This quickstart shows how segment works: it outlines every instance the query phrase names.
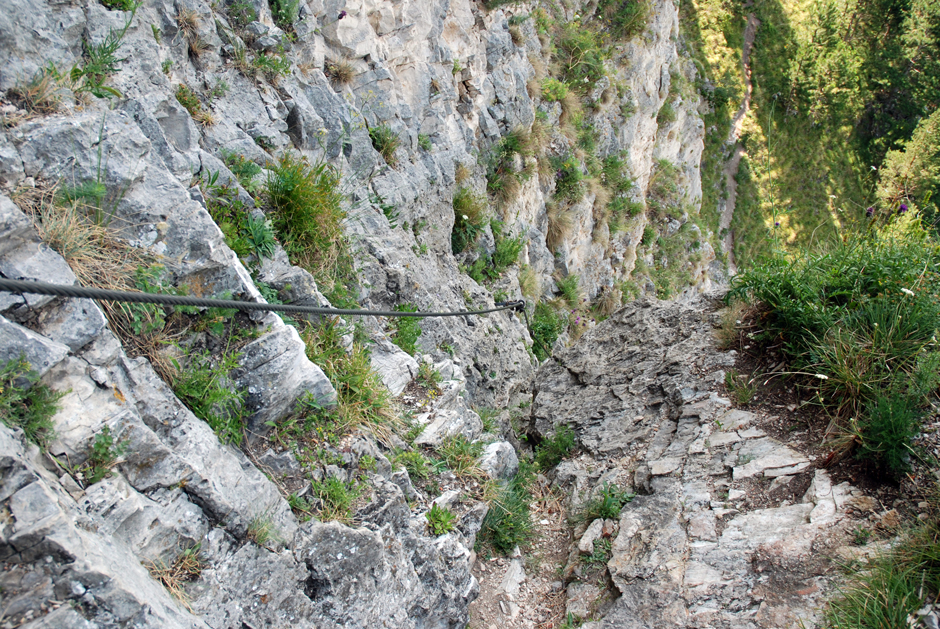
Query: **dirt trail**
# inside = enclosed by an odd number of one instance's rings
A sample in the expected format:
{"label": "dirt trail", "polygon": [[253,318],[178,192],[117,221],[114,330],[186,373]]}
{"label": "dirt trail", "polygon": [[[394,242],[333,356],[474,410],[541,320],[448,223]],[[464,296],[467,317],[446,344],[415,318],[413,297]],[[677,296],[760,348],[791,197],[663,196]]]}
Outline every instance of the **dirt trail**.
{"label": "dirt trail", "polygon": [[745,84],[745,93],[739,109],[735,115],[727,142],[736,146],[730,159],[726,163],[722,171],[726,184],[727,195],[720,221],[720,229],[724,231],[723,246],[728,255],[728,263],[729,273],[733,275],[737,270],[733,254],[733,234],[730,228],[734,212],[736,199],[736,183],[735,178],[745,149],[738,142],[745,117],[749,110],[753,88],[751,80],[751,70],[749,60],[750,52],[753,45],[760,22],[752,12],[748,17],[745,30],[742,54],[742,61]]}

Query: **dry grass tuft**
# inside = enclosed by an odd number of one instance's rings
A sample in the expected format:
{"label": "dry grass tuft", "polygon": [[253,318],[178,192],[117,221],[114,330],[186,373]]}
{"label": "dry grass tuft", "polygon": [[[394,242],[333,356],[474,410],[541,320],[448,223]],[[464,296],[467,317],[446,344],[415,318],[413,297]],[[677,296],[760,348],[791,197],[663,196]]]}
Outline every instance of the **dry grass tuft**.
{"label": "dry grass tuft", "polygon": [[595,306],[597,313],[604,317],[608,317],[618,310],[622,304],[623,295],[621,289],[615,286],[613,287],[605,287],[595,301]]}
{"label": "dry grass tuft", "polygon": [[472,174],[471,169],[466,165],[462,163],[458,163],[455,168],[455,180],[457,184],[462,184],[469,179]]}
{"label": "dry grass tuft", "polygon": [[511,39],[514,45],[522,47],[525,43],[525,39],[521,29],[517,26],[510,26],[509,31]]}
{"label": "dry grass tuft", "polygon": [[527,264],[523,264],[519,269],[517,277],[521,293],[526,297],[533,299],[537,299],[540,293],[538,277],[533,268]]}
{"label": "dry grass tuft", "polygon": [[24,84],[19,84],[9,90],[8,96],[13,103],[32,114],[50,114],[59,111],[61,105],[60,84],[53,76],[44,70],[35,75],[32,79]]}
{"label": "dry grass tuft", "polygon": [[732,302],[724,309],[720,313],[720,324],[715,333],[719,349],[730,349],[739,345],[741,332],[740,326],[742,321],[747,314],[749,307],[746,302],[736,300]]}
{"label": "dry grass tuft", "polygon": [[552,201],[546,204],[546,208],[548,220],[548,224],[546,236],[546,244],[549,250],[553,252],[570,236],[574,225],[571,208],[556,201]]}
{"label": "dry grass tuft", "polygon": [[200,19],[198,13],[194,10],[184,8],[180,7],[176,16],[175,20],[180,31],[183,37],[191,47],[198,38],[198,30],[200,23]]}
{"label": "dry grass tuft", "polygon": [[338,84],[343,85],[350,83],[356,75],[356,69],[352,62],[346,58],[342,58],[337,60],[327,60],[325,63],[324,72],[328,78]]}
{"label": "dry grass tuft", "polygon": [[144,564],[151,577],[160,582],[168,592],[190,611],[189,598],[184,588],[184,584],[195,580],[200,577],[204,567],[200,555],[200,547],[198,543],[194,548],[182,551],[170,565],[158,559]]}

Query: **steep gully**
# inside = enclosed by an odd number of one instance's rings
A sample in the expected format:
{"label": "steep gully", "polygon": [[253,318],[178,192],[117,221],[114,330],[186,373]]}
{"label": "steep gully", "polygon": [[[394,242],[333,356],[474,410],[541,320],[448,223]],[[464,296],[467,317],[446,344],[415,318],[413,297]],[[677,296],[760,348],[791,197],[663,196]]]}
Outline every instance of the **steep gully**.
{"label": "steep gully", "polygon": [[753,90],[749,57],[760,22],[752,12],[748,16],[745,29],[742,53],[742,62],[745,85],[745,93],[740,106],[734,118],[727,142],[735,145],[734,152],[723,168],[722,173],[726,184],[727,196],[720,219],[720,229],[723,234],[723,246],[728,255],[728,266],[729,274],[734,275],[737,271],[733,253],[733,233],[730,227],[732,222],[736,200],[736,177],[741,159],[745,152],[744,147],[737,142],[740,136],[744,120],[750,108],[750,102]]}

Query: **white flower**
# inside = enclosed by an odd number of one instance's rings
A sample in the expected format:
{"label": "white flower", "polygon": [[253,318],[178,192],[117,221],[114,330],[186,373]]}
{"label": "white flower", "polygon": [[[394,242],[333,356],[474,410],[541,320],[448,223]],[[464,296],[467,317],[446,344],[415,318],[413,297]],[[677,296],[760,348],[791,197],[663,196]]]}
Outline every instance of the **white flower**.
{"label": "white flower", "polygon": [[914,296],[915,293],[912,291],[906,288],[900,288],[901,292],[905,294],[910,296]]}
{"label": "white flower", "polygon": [[469,220],[469,219],[468,215],[464,214],[465,215],[462,215],[463,220]]}
{"label": "white flower", "polygon": [[828,378],[828,376],[823,374],[815,374],[815,377],[822,380],[827,380]]}

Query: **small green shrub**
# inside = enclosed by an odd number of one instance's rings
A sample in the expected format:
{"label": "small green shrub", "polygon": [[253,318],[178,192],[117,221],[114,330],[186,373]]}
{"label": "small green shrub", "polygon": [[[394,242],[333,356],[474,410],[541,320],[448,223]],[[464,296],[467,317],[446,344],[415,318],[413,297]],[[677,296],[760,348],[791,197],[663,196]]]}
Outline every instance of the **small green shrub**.
{"label": "small green shrub", "polygon": [[85,484],[90,485],[97,483],[107,476],[115,462],[127,451],[128,441],[115,442],[109,426],[105,425],[96,436],[92,446],[90,455],[83,469]]}
{"label": "small green shrub", "polygon": [[433,149],[431,140],[429,136],[425,134],[418,134],[418,144],[421,149],[428,152],[429,152]]}
{"label": "small green shrub", "polygon": [[641,33],[645,28],[648,22],[650,10],[650,4],[645,0],[599,0],[597,7],[597,14],[608,28],[615,39],[625,40]]}
{"label": "small green shrub", "polygon": [[369,135],[375,150],[380,153],[387,164],[393,168],[397,166],[398,162],[396,152],[400,144],[400,137],[386,124],[382,124],[369,129]]}
{"label": "small green shrub", "polygon": [[189,87],[184,84],[180,84],[177,88],[175,94],[177,101],[195,118],[202,110],[202,104],[197,95]]}
{"label": "small green shrub", "polygon": [[318,513],[320,520],[325,521],[335,520],[347,524],[351,522],[351,508],[361,492],[357,486],[348,484],[334,477],[328,477],[321,481],[312,483],[312,493],[319,501],[319,509]]}
{"label": "small green shrub", "polygon": [[729,369],[725,375],[725,384],[730,394],[739,405],[746,406],[750,404],[756,392],[756,383],[746,375],[740,374],[735,369]]}
{"label": "small green shrub", "polygon": [[557,102],[561,101],[568,96],[569,92],[568,86],[564,83],[554,78],[548,77],[541,82],[542,99],[551,102]]}
{"label": "small green shrub", "polygon": [[[421,319],[417,317],[395,317],[392,321],[394,333],[391,339],[394,344],[413,357],[417,349],[416,343],[422,332],[421,327]],[[417,312],[417,308],[412,304],[400,304],[394,310],[401,312]]]}
{"label": "small green shrub", "polygon": [[102,5],[109,9],[115,9],[125,11],[134,11],[140,6],[140,0],[101,0]]}
{"label": "small green shrub", "polygon": [[343,195],[340,190],[341,177],[338,171],[326,162],[311,163],[305,158],[298,158],[286,152],[271,168],[266,184],[267,196],[272,209],[269,215],[276,233],[295,263],[299,263],[317,276],[324,268],[334,267],[345,246],[342,222],[346,215],[342,207]]}
{"label": "small green shrub", "polygon": [[559,157],[551,157],[550,162],[555,172],[555,197],[570,204],[578,202],[584,196],[584,177],[581,164],[572,154],[563,158]]}
{"label": "small green shrub", "polygon": [[602,488],[590,499],[582,505],[575,517],[575,521],[586,522],[591,522],[597,519],[619,519],[622,508],[633,499],[634,495],[626,490],[622,490],[614,483],[605,482]]}
{"label": "small green shrub", "polygon": [[560,64],[561,74],[566,84],[572,89],[585,94],[593,90],[597,82],[606,74],[604,63],[609,56],[609,52],[595,31],[583,28],[579,25],[573,24],[567,24],[560,31],[556,40],[556,58]]}
{"label": "small green shrub", "polygon": [[910,456],[912,452],[911,442],[919,433],[920,421],[923,414],[918,407],[918,401],[898,394],[881,396],[867,406],[863,419],[860,423],[860,443],[857,449],[856,458],[871,460],[877,464],[886,468],[898,478],[910,469]]}
{"label": "small green shrub", "polygon": [[419,371],[416,379],[425,387],[432,390],[437,388],[442,381],[442,377],[439,371],[434,368],[431,364],[422,360],[419,365]]}
{"label": "small green shrub", "polygon": [[419,451],[413,450],[411,451],[398,451],[393,456],[393,461],[394,465],[404,468],[412,479],[419,480],[427,480],[430,476],[430,469],[428,459]]}
{"label": "small green shrub", "polygon": [[657,124],[661,126],[675,122],[678,118],[677,113],[671,102],[665,101],[656,116]]}
{"label": "small green shrub", "polygon": [[459,476],[473,475],[478,469],[477,462],[483,450],[483,444],[479,442],[471,442],[461,434],[444,440],[437,448],[437,452],[452,471]]}
{"label": "small green shrub", "polygon": [[487,547],[504,554],[508,554],[518,545],[524,544],[532,535],[532,526],[530,510],[531,493],[529,488],[534,478],[534,470],[531,464],[524,459],[520,461],[519,471],[497,494],[489,503],[490,508],[483,522],[477,541],[477,547],[481,549]]}
{"label": "small green shrub", "polygon": [[270,0],[272,16],[277,26],[282,29],[289,32],[293,31],[293,26],[298,17],[300,5],[300,0]]}
{"label": "small green shrub", "polygon": [[582,299],[579,287],[579,278],[577,274],[572,274],[556,280],[557,287],[567,305],[571,308],[575,308],[579,306]]}
{"label": "small green shrub", "polygon": [[25,357],[23,356],[8,362],[0,371],[0,419],[9,428],[21,428],[24,432],[26,439],[44,449],[55,436],[52,418],[58,410],[60,400],[65,393],[57,393],[38,381],[38,376],[31,368]]}
{"label": "small green shrub", "polygon": [[262,167],[245,157],[236,153],[222,150],[221,155],[225,164],[238,180],[240,185],[252,194],[256,193],[259,186],[254,180],[256,176],[262,172]]}
{"label": "small green shrub", "polygon": [[536,447],[535,454],[535,462],[540,470],[546,471],[557,465],[564,457],[568,455],[575,445],[575,439],[573,430],[568,425],[561,425],[556,428],[554,436],[545,439]]}
{"label": "small green shrub", "polygon": [[257,12],[252,4],[247,0],[236,0],[229,5],[227,10],[231,22],[235,27],[243,28],[258,18]]}
{"label": "small green shrub", "polygon": [[533,351],[539,361],[543,361],[550,357],[552,349],[558,337],[567,327],[567,317],[557,312],[550,305],[543,303],[538,303],[535,308],[531,328],[533,339]]}
{"label": "small green shrub", "polygon": [[209,424],[223,443],[241,444],[244,431],[244,392],[236,392],[231,388],[230,377],[231,372],[238,367],[238,353],[224,353],[214,356],[206,351],[201,353],[189,354],[184,368],[174,358],[173,362],[176,371],[171,384],[176,395],[195,415]]}
{"label": "small green shrub", "polygon": [[646,225],[644,229],[640,244],[647,247],[654,243],[658,238],[658,233],[654,227],[650,225]]}
{"label": "small green shrub", "polygon": [[450,510],[439,506],[437,503],[432,503],[431,507],[425,515],[428,523],[428,528],[432,535],[438,536],[449,532],[454,529],[454,523],[457,517]]}
{"label": "small green shrub", "polygon": [[286,76],[290,75],[291,68],[291,64],[290,60],[286,54],[282,52],[268,52],[256,54],[251,61],[250,66],[257,72],[263,74],[271,84],[277,84],[280,78]]}
{"label": "small green shrub", "polygon": [[111,29],[103,42],[99,44],[93,44],[84,39],[84,63],[73,67],[70,72],[71,81],[79,86],[73,90],[77,93],[90,93],[98,98],[122,97],[119,91],[104,84],[110,77],[118,71],[118,64],[125,60],[117,57],[117,53],[121,46],[125,35],[132,22],[139,4],[135,2],[130,14],[127,18],[122,29],[118,30]]}
{"label": "small green shrub", "polygon": [[464,251],[470,246],[474,245],[486,226],[486,213],[485,199],[474,193],[470,188],[461,187],[455,192],[452,203],[455,217],[453,230],[451,236],[452,251],[455,255]]}

